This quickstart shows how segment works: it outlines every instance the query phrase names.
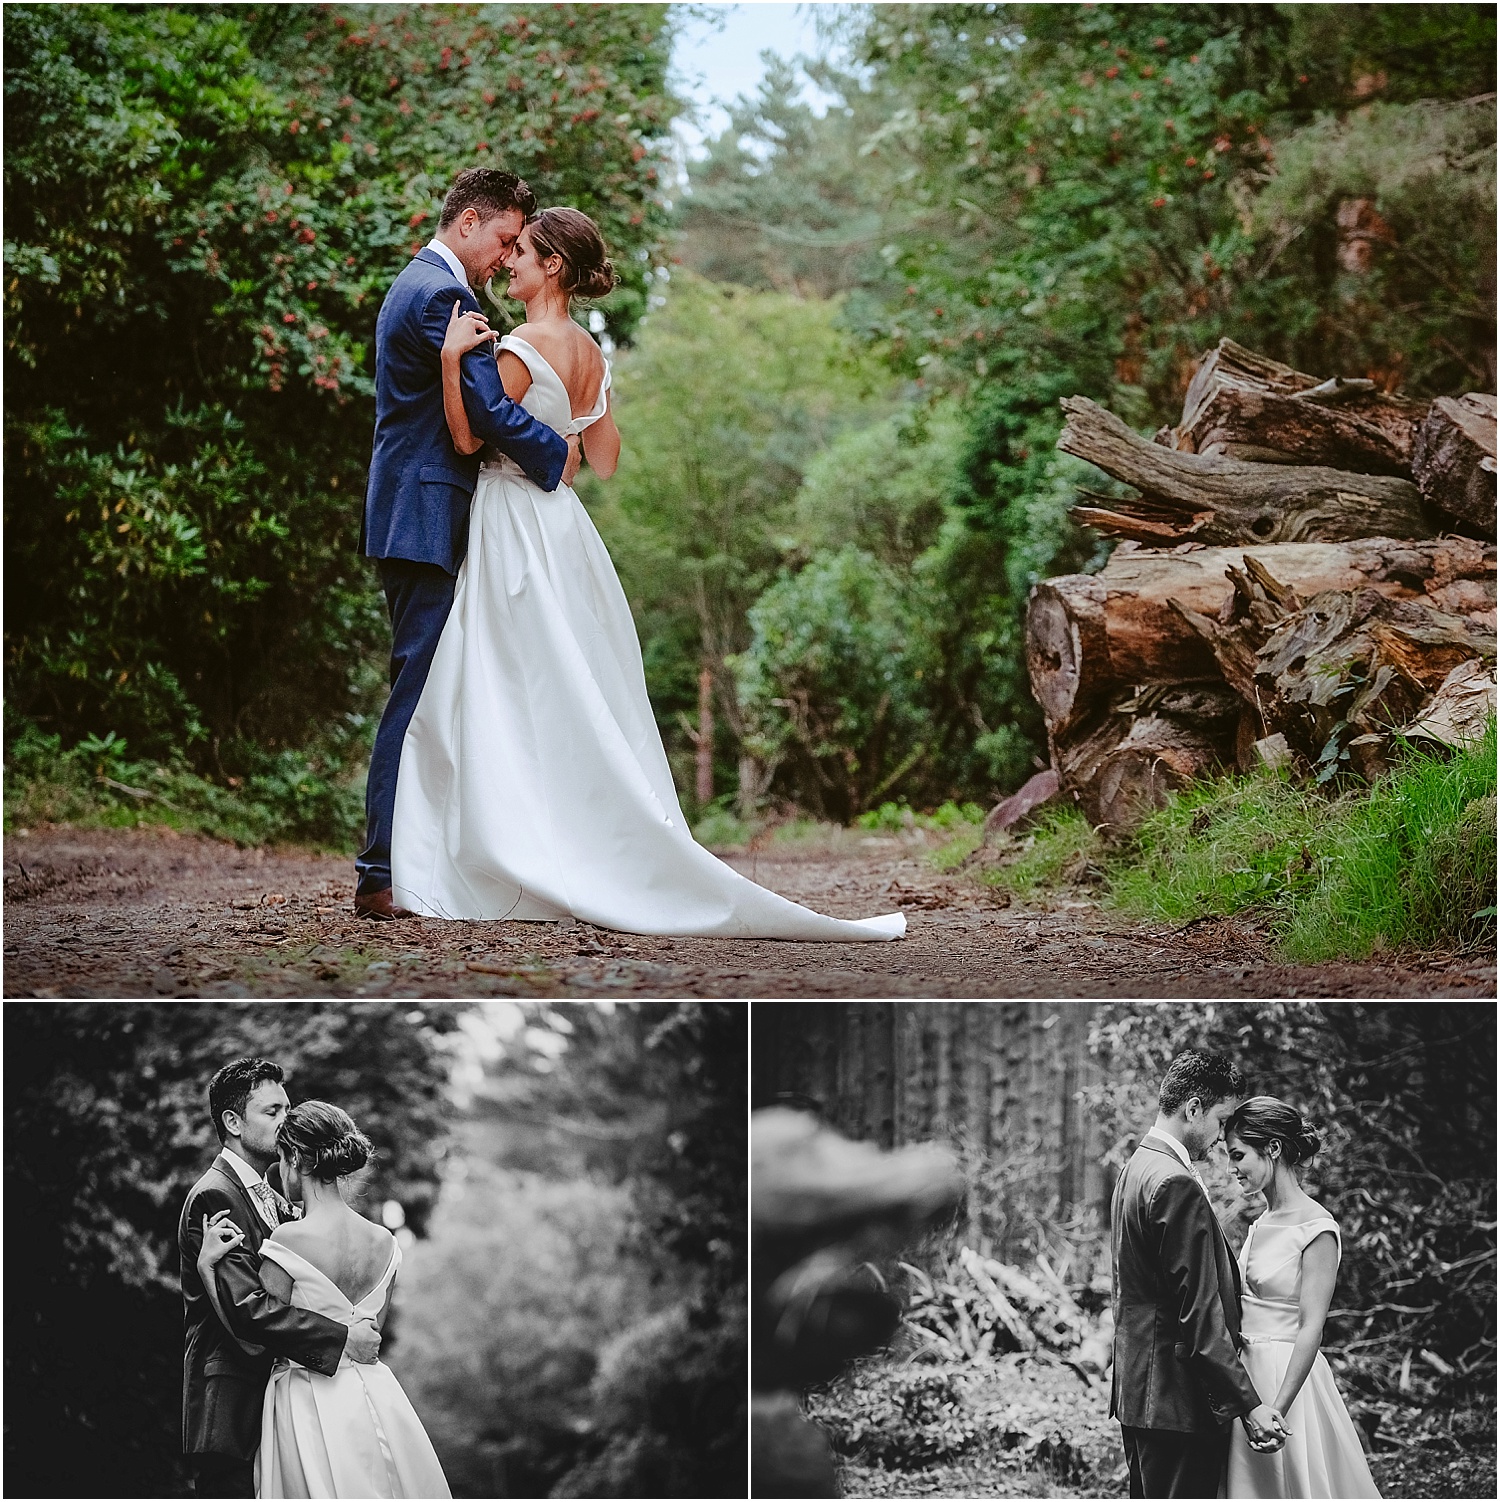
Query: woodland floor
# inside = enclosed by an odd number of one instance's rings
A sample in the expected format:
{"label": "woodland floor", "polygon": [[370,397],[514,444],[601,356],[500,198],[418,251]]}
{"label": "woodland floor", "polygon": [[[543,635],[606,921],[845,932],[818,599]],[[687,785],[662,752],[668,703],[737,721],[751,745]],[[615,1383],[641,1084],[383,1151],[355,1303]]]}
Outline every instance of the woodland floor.
{"label": "woodland floor", "polygon": [[[1108,1416],[1109,1380],[1094,1377],[1086,1387],[1068,1367],[1011,1357],[1003,1359],[988,1377],[976,1375],[969,1380],[969,1408],[981,1434],[974,1446],[947,1461],[909,1469],[842,1461],[838,1467],[844,1495],[851,1498],[906,1497],[1126,1497],[1129,1479],[1117,1426]],[[1379,1442],[1369,1460],[1379,1494],[1387,1498],[1490,1498],[1496,1496],[1496,1452],[1492,1408],[1487,1429],[1455,1437],[1429,1432]],[[809,1407],[815,1420],[827,1400],[814,1397]]]}
{"label": "woodland floor", "polygon": [[296,848],[248,849],[161,828],[89,829],[49,826],[7,835],[4,852],[4,995],[12,997],[321,997],[416,997],[594,995],[772,998],[827,997],[1151,998],[1494,998],[1495,957],[1414,957],[1374,963],[1279,964],[1256,932],[1224,919],[1178,927],[1130,924],[1084,900],[1060,900],[1034,908],[1012,906],[967,876],[937,871],[920,841],[840,831],[837,838],[781,845],[728,859],[753,879],[833,915],[861,916],[902,908],[910,926],[903,942],[847,944],[639,937],[572,923],[406,921],[379,925],[353,917],[351,860]]}

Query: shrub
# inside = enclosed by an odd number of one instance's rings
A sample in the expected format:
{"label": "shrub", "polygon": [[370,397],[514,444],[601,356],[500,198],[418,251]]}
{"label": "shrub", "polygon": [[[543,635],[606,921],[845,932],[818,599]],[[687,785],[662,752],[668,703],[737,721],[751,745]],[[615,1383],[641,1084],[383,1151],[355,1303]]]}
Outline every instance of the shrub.
{"label": "shrub", "polygon": [[837,1454],[898,1469],[913,1470],[960,1455],[976,1443],[980,1431],[971,1416],[962,1378],[951,1371],[870,1362],[826,1389],[818,1397],[815,1417],[828,1434]]}

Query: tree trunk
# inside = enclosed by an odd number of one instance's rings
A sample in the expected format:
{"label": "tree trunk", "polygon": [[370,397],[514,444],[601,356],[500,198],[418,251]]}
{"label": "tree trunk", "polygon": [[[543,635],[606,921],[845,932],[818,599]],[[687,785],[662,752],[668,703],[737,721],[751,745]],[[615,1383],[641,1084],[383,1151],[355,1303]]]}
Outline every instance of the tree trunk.
{"label": "tree trunk", "polygon": [[1118,694],[1099,712],[1063,735],[1049,735],[1053,761],[1065,796],[1073,800],[1093,826],[1111,835],[1123,834],[1165,801],[1167,793],[1189,782],[1233,765],[1243,705],[1222,682],[1154,687],[1138,693]]}
{"label": "tree trunk", "polygon": [[1244,568],[1250,558],[1304,598],[1325,590],[1370,587],[1399,598],[1427,590],[1444,609],[1480,617],[1495,609],[1495,550],[1464,538],[1414,543],[1376,538],[1344,543],[1295,543],[1249,548],[1197,548],[1182,553],[1120,547],[1099,576],[1072,575],[1042,581],[1032,591],[1027,620],[1027,658],[1033,692],[1053,733],[1066,736],[1077,723],[1095,714],[1108,697],[1128,685],[1216,680],[1221,673],[1210,645],[1177,608],[1212,619],[1232,607],[1236,587],[1225,571]]}
{"label": "tree trunk", "polygon": [[696,778],[695,793],[699,809],[706,808],[713,798],[713,751],[714,747],[713,676],[711,669],[705,664],[699,674],[698,726],[696,738]]}
{"label": "tree trunk", "polygon": [[1458,399],[1438,398],[1418,430],[1411,466],[1422,494],[1431,506],[1458,520],[1464,529],[1493,540],[1496,535],[1496,397],[1472,392]]}
{"label": "tree trunk", "polygon": [[1142,438],[1114,415],[1085,398],[1072,396],[1061,403],[1069,418],[1057,446],[1142,491],[1141,497],[1111,500],[1108,507],[1076,506],[1071,514],[1082,523],[1118,535],[1160,543],[1190,539],[1222,544],[1349,540],[1366,537],[1425,538],[1436,534],[1415,484],[1395,477],[1363,475],[1325,467],[1254,463],[1176,452]]}

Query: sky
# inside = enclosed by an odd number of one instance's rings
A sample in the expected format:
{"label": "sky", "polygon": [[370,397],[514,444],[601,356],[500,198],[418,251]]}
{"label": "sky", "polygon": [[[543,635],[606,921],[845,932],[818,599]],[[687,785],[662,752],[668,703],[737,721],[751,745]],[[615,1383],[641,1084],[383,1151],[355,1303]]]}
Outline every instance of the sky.
{"label": "sky", "polygon": [[[689,155],[700,155],[702,140],[721,131],[729,122],[724,105],[742,94],[754,95],[765,69],[760,54],[767,48],[789,59],[799,54],[818,55],[821,50],[816,28],[816,12],[836,9],[831,5],[776,3],[702,4],[681,26],[673,56],[673,70],[682,92],[697,106],[698,120],[678,122],[677,133]],[[819,98],[810,90],[804,94],[816,106]]]}

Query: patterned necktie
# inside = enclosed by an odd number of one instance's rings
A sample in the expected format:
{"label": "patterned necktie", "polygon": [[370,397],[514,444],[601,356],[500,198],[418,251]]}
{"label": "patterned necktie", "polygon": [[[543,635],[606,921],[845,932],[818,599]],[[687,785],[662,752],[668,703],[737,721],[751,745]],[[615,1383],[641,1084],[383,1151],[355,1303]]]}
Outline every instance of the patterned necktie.
{"label": "patterned necktie", "polygon": [[274,1192],[263,1180],[250,1187],[262,1213],[262,1217],[273,1230],[281,1223]]}

